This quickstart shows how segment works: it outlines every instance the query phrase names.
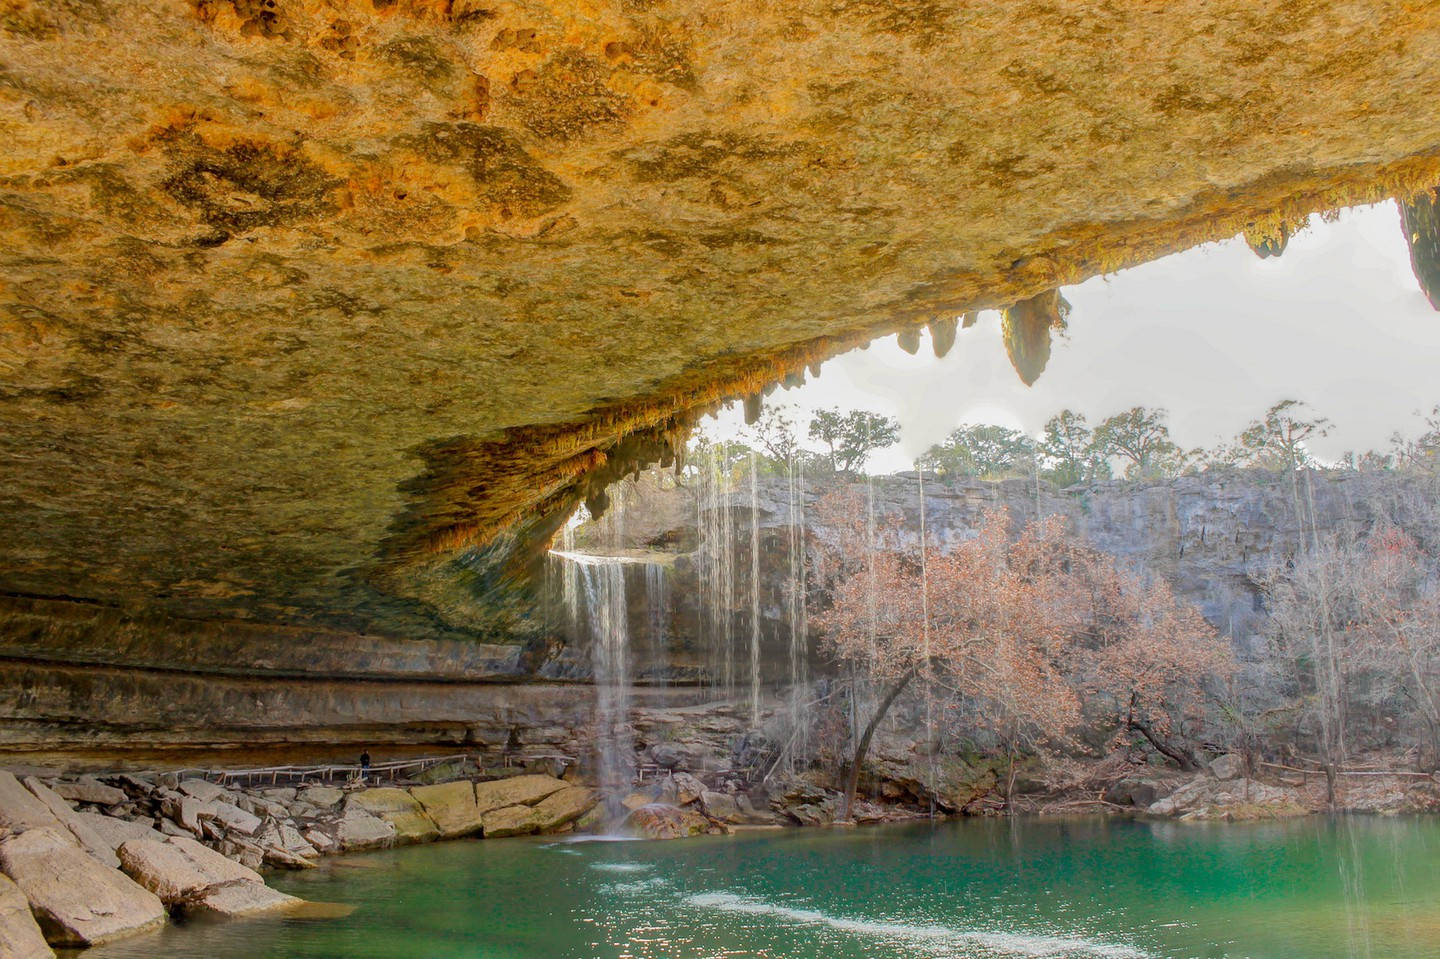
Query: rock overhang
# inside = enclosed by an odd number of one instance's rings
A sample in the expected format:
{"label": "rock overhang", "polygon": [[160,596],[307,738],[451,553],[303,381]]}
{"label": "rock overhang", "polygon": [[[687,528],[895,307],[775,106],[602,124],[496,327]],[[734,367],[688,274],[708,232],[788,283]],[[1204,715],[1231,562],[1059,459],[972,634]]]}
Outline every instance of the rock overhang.
{"label": "rock overhang", "polygon": [[837,0],[768,5],[732,0],[547,0],[526,4],[472,0],[77,0],[63,5],[10,0],[0,14],[0,329],[0,591],[97,600],[148,613],[361,629],[431,638],[524,631],[526,612],[503,601],[531,551],[577,503],[637,462],[663,457],[716,401],[751,394],[844,348],[966,309],[1005,306],[1086,277],[1241,231],[1266,237],[1311,212],[1418,191],[1440,183],[1440,8],[1416,2],[1177,0],[1149,4]]}

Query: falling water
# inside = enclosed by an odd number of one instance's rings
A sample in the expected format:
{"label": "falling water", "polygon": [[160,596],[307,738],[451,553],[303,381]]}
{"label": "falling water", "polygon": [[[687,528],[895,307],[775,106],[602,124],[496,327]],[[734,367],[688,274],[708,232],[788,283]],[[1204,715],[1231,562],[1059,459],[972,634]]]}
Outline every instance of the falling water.
{"label": "falling water", "polygon": [[[727,698],[733,697],[735,682],[734,655],[734,619],[733,614],[735,594],[734,537],[728,483],[729,475],[728,446],[721,445],[721,460],[716,473],[717,518],[719,531],[719,593],[716,611],[720,621],[720,642],[723,660],[723,681]],[[722,476],[726,481],[723,490],[721,484]]]}
{"label": "falling water", "polygon": [[924,687],[930,805],[931,819],[935,814],[936,752],[932,689],[928,681],[930,653],[930,629],[928,575],[927,517],[923,469],[917,464],[916,471],[919,501],[919,531],[922,613],[922,660],[926,682]]}
{"label": "falling water", "polygon": [[796,756],[808,755],[808,724],[805,714],[805,704],[809,687],[806,637],[808,626],[806,608],[807,583],[806,575],[804,495],[805,491],[804,462],[792,457],[787,464],[788,496],[788,546],[789,560],[788,613],[790,689],[790,720],[792,739],[788,753],[793,771]]}
{"label": "falling water", "polygon": [[613,820],[623,814],[622,801],[629,791],[634,777],[633,733],[630,724],[630,667],[627,607],[625,601],[624,565],[615,562],[582,564],[587,605],[594,617],[591,647],[592,668],[596,690],[596,733],[599,781],[606,806],[607,818]]}
{"label": "falling water", "polygon": [[709,677],[712,684],[728,698],[733,695],[734,679],[733,644],[734,562],[733,537],[727,472],[724,468],[728,450],[718,445],[710,449],[707,463],[699,469],[696,494],[698,542],[697,546],[698,622],[700,648],[706,651]]}
{"label": "falling water", "polygon": [[670,615],[671,606],[669,578],[665,567],[658,563],[647,563],[645,567],[646,599],[648,613],[646,642],[647,662],[653,665],[655,679],[663,685],[668,679]]}
{"label": "falling water", "polygon": [[750,664],[750,696],[752,724],[758,725],[760,712],[760,561],[757,459],[753,450],[749,456],[751,531],[750,541],[751,553],[750,587],[751,597],[751,629],[749,654]]}

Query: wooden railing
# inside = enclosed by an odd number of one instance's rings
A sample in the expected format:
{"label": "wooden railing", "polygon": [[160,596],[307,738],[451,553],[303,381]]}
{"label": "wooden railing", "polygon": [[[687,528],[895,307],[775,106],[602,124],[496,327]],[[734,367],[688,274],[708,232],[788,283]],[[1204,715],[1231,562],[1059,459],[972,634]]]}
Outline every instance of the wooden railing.
{"label": "wooden railing", "polygon": [[[1440,780],[1440,773],[1433,773],[1410,770],[1387,770],[1371,768],[1347,768],[1340,766],[1335,769],[1336,776],[1355,777],[1390,777]],[[1292,760],[1305,765],[1297,766],[1261,761],[1256,762],[1257,766],[1290,773],[1298,773],[1301,777],[1301,784],[1308,783],[1310,775],[1323,777],[1325,773],[1325,766],[1317,761],[1306,759]]]}
{"label": "wooden railing", "polygon": [[[171,771],[180,778],[200,778],[223,786],[236,785],[282,785],[309,782],[359,781],[363,775],[366,782],[394,782],[443,764],[476,759],[473,754],[452,754],[370,764],[365,770],[358,764],[285,765],[240,769],[192,768]],[[518,760],[526,762],[558,760],[570,765],[576,761],[574,757],[558,754],[514,756],[507,754],[502,757],[503,768],[513,768]]]}

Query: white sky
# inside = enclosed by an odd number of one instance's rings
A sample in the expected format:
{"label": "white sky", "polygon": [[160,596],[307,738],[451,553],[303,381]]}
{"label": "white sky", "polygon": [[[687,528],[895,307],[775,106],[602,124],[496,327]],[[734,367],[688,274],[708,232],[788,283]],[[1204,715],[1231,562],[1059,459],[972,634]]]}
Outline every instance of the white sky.
{"label": "white sky", "polygon": [[[1272,404],[1287,397],[1302,400],[1333,422],[1331,436],[1310,445],[1321,459],[1386,445],[1392,431],[1417,432],[1417,412],[1440,404],[1440,315],[1429,306],[1412,274],[1396,208],[1388,203],[1349,211],[1332,225],[1315,218],[1278,259],[1259,260],[1240,239],[1207,245],[1106,277],[1095,278],[1062,291],[1073,307],[1066,336],[1055,341],[1047,369],[1033,387],[1024,387],[1005,356],[998,312],[985,312],[942,361],[935,358],[926,335],[918,355],[909,356],[889,337],[825,363],[820,377],[799,390],[773,392],[766,404],[792,407],[802,438],[812,410],[830,407],[876,410],[901,420],[902,442],[871,457],[870,468],[882,472],[908,469],[914,458],[962,423],[997,423],[1038,435],[1048,417],[1066,406],[1084,413],[1092,425],[1113,413],[1137,404],[1168,408],[1173,438],[1183,447],[1212,446],[1231,437]],[[744,418],[737,404],[705,426],[712,435],[740,436]]]}

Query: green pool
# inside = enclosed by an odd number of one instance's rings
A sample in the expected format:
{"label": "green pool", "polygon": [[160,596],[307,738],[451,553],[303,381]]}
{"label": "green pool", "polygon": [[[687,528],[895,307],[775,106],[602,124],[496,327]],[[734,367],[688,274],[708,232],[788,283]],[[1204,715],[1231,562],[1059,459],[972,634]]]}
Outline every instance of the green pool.
{"label": "green pool", "polygon": [[465,841],[354,857],[308,873],[280,877],[274,884],[304,898],[356,904],[355,913],[340,920],[266,920],[186,926],[89,952],[86,957],[285,957],[291,959],[410,957],[509,959],[652,959],[915,957],[1249,957],[1256,959],[1435,959],[1440,956],[1440,818],[1319,818],[1274,824],[1200,825],[1113,820],[983,821],[851,830],[801,830],[668,842]]}

